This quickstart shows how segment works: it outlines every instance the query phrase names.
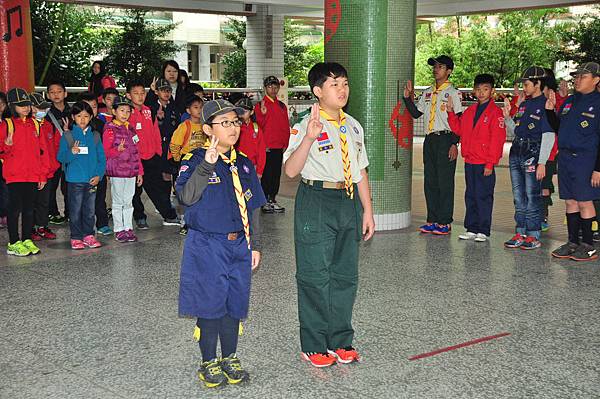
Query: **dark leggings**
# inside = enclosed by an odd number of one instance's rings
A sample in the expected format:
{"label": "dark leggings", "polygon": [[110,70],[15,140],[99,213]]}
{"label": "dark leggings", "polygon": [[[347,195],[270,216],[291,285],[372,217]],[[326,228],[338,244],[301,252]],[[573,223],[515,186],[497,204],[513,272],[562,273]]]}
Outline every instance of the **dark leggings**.
{"label": "dark leggings", "polygon": [[217,341],[220,340],[221,346],[221,353],[223,358],[228,357],[235,353],[237,349],[240,320],[231,318],[227,315],[219,319],[208,319],[198,318],[197,325],[201,331],[199,344],[202,355],[203,361],[208,361],[217,358],[216,352],[217,348]]}
{"label": "dark leggings", "polygon": [[22,231],[22,240],[24,241],[31,238],[34,221],[33,219],[34,201],[37,189],[37,183],[7,183],[9,196],[9,200],[7,220],[10,244],[13,244],[20,240],[18,228],[19,215],[21,215]]}

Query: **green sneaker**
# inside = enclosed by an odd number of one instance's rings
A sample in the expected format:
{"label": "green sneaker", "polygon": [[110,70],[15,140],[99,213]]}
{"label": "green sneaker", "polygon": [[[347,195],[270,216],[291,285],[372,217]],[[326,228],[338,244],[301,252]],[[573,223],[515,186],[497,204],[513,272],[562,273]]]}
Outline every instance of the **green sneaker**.
{"label": "green sneaker", "polygon": [[7,249],[7,254],[16,256],[23,257],[27,256],[31,254],[31,250],[26,246],[24,244],[22,241],[17,241],[16,243],[12,244],[8,244]]}
{"label": "green sneaker", "polygon": [[235,354],[233,354],[228,357],[221,360],[220,365],[222,370],[226,377],[229,384],[237,384],[248,380],[249,376],[248,372],[242,368],[240,361]]}
{"label": "green sneaker", "polygon": [[35,255],[39,253],[40,253],[40,249],[35,245],[31,239],[30,239],[23,241],[23,245],[29,250],[31,254]]}
{"label": "green sneaker", "polygon": [[226,383],[227,379],[222,370],[219,361],[216,359],[214,359],[209,361],[203,362],[197,372],[198,376],[204,383],[206,387],[211,388],[215,388],[223,385]]}

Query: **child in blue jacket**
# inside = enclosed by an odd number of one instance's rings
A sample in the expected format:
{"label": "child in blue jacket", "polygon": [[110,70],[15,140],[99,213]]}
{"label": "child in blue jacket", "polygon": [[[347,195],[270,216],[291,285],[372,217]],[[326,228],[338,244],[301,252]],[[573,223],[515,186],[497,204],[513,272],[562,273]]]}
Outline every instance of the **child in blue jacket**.
{"label": "child in blue jacket", "polygon": [[102,245],[94,236],[95,199],[98,184],[105,172],[106,160],[103,147],[98,133],[93,131],[89,124],[93,116],[93,111],[87,103],[81,101],[74,104],[72,108],[73,124],[72,129],[65,131],[60,141],[58,160],[63,164],[67,183],[71,238],[71,248],[77,250],[87,248],[96,248]]}

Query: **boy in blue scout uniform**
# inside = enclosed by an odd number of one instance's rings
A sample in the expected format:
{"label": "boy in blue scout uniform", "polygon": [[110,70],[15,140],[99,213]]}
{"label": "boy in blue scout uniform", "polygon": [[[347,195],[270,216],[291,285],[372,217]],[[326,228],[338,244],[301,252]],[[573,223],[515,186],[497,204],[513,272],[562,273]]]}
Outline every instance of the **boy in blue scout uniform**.
{"label": "boy in blue scout uniform", "polygon": [[375,228],[367,172],[368,161],[364,144],[364,133],[360,123],[343,111],[349,96],[348,75],[344,67],[336,63],[318,63],[309,70],[308,79],[313,94],[319,99],[319,103],[312,106],[310,118],[305,118],[292,130],[288,147],[284,155],[285,173],[291,178],[302,175],[295,202],[294,236],[297,272],[298,301],[302,358],[316,367],[325,367],[338,363],[349,363],[359,360],[359,355],[352,345],[354,331],[351,323],[352,311],[358,285],[358,250],[361,237],[366,241],[372,237]]}
{"label": "boy in blue scout uniform", "polygon": [[[259,231],[257,214],[252,218],[252,213],[267,203],[253,165],[243,154],[236,152],[234,145],[239,138],[241,122],[239,118],[245,111],[223,100],[215,100],[207,103],[202,110],[203,131],[210,139],[210,146],[199,148],[184,156],[176,184],[176,191],[181,202],[186,206],[185,219],[189,229],[185,242],[180,276],[179,315],[197,317],[197,327],[194,335],[199,341],[203,361],[197,374],[207,387],[216,387],[226,383],[235,384],[248,380],[248,374],[242,367],[236,355],[240,320],[246,318],[248,313],[251,274],[260,262],[258,235]],[[216,353],[218,339],[220,340],[222,359],[218,359]]]}
{"label": "boy in blue scout uniform", "polygon": [[[593,62],[582,64],[574,74],[576,93],[566,99],[559,112],[560,124],[558,138],[558,173],[560,198],[566,200],[566,211],[568,234],[568,242],[552,252],[553,257],[568,258],[578,261],[586,261],[598,259],[598,254],[593,245],[592,223],[596,217],[593,201],[600,198],[600,94],[597,89],[600,82],[600,64]],[[581,243],[578,235],[582,232]]]}
{"label": "boy in blue scout uniform", "polygon": [[541,224],[543,219],[541,188],[541,182],[545,175],[545,164],[548,159],[555,140],[555,133],[547,118],[546,110],[548,100],[542,93],[545,84],[544,79],[546,75],[544,68],[533,66],[526,69],[520,80],[523,84],[523,91],[528,98],[521,104],[514,119],[505,118],[508,131],[513,130],[515,136],[509,154],[509,165],[515,208],[516,234],[503,245],[508,248],[520,248],[526,250],[531,250],[540,247]]}

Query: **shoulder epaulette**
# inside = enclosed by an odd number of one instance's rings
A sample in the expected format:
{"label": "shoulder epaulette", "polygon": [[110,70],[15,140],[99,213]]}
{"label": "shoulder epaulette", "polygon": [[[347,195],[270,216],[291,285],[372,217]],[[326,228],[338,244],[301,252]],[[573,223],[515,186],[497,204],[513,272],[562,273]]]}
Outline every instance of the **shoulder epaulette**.
{"label": "shoulder epaulette", "polygon": [[182,157],[182,161],[186,161],[190,160],[193,156],[193,154],[194,153],[190,152],[186,154]]}

